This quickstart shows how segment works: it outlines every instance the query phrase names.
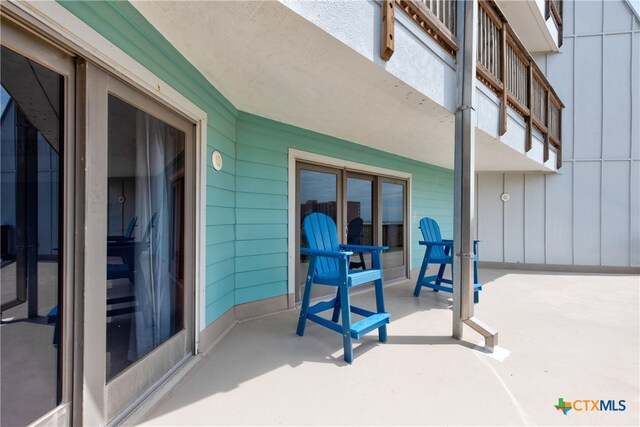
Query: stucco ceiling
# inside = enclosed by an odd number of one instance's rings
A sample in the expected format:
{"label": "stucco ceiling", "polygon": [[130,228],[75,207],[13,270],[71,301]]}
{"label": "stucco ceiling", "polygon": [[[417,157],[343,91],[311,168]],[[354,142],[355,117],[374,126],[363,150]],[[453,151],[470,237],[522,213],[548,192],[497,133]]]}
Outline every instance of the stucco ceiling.
{"label": "stucco ceiling", "polygon": [[421,94],[278,2],[142,2],[132,3],[212,84],[240,110],[422,161],[449,168],[453,168],[453,151],[454,119],[451,113]]}

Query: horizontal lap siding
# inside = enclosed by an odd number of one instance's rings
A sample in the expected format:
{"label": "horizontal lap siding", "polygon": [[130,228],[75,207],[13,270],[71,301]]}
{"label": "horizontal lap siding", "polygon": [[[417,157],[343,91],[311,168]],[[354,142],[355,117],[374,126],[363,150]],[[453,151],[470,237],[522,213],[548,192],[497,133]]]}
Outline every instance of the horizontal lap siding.
{"label": "horizontal lap siding", "polygon": [[418,223],[423,216],[431,216],[439,222],[444,236],[453,236],[453,171],[414,161],[349,142],[240,112],[238,119],[237,137],[236,216],[236,304],[287,294],[287,282],[288,152],[290,148],[404,172],[412,173],[412,197],[413,207],[411,220],[412,238],[412,268],[419,268],[424,250],[418,244],[419,236]]}
{"label": "horizontal lap siding", "polygon": [[[205,282],[206,286],[206,324],[212,322],[235,305],[235,227],[236,121],[237,109],[227,100],[128,2],[86,2],[76,1],[59,3],[115,45],[144,66],[207,113],[207,139],[206,238],[207,243],[205,260],[206,266]],[[224,167],[222,171],[214,171],[210,159],[215,148],[223,155]]]}

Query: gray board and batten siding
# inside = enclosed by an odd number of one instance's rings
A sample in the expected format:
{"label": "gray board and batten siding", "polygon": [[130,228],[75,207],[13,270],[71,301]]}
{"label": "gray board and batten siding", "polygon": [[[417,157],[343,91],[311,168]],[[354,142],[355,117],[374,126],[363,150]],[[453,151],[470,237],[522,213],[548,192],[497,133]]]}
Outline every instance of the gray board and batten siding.
{"label": "gray board and batten siding", "polygon": [[[640,23],[625,1],[564,2],[564,43],[559,53],[533,55],[565,104],[563,123],[563,165],[557,174],[513,173],[479,173],[477,178],[477,235],[483,242],[479,260],[487,265],[506,263],[547,268],[557,266],[586,271],[640,272]],[[504,192],[510,195],[509,201],[503,202],[500,197]]]}

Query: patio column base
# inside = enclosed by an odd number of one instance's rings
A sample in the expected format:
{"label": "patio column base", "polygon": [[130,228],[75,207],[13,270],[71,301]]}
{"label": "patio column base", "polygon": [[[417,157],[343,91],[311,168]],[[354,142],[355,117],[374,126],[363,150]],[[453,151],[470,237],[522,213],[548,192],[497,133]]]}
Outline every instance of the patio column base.
{"label": "patio column base", "polygon": [[498,344],[498,332],[490,327],[474,316],[473,316],[463,322],[479,333],[485,338],[485,348],[488,352],[493,353],[495,348]]}

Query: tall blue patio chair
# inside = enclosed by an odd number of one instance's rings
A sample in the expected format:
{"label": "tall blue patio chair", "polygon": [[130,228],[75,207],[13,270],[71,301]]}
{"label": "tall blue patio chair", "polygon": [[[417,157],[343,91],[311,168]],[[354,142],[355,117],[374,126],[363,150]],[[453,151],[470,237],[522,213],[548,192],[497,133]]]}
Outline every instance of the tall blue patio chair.
{"label": "tall blue patio chair", "polygon": [[[427,217],[421,219],[419,227],[422,233],[423,240],[418,242],[421,245],[426,246],[425,253],[414,291],[414,296],[419,297],[422,287],[430,288],[436,292],[441,291],[452,293],[452,288],[453,282],[452,278],[444,278],[445,269],[447,265],[452,266],[453,260],[452,254],[453,248],[453,240],[442,239],[439,225],[435,220]],[[479,302],[479,291],[482,290],[482,284],[478,282],[477,244],[481,241],[474,239],[474,303]],[[425,276],[430,265],[439,265],[439,267],[437,275]]]}
{"label": "tall blue patio chair", "polygon": [[[390,315],[385,310],[383,287],[383,274],[381,260],[381,253],[387,247],[339,244],[335,224],[331,218],[321,213],[313,213],[305,217],[303,225],[309,248],[301,248],[301,253],[310,256],[307,278],[297,330],[298,335],[303,336],[307,319],[343,335],[344,360],[349,363],[353,361],[352,339],[358,339],[377,328],[379,341],[386,342],[387,338],[386,326],[390,320]],[[374,281],[376,301],[376,311],[374,312],[352,305],[350,301],[349,290],[351,288]],[[336,298],[320,302],[310,307],[311,292],[314,285],[332,286],[337,288]],[[371,253],[372,268],[363,270],[349,270],[350,258],[354,252],[362,252]],[[334,310],[330,320],[317,314],[329,310]],[[352,323],[351,313],[363,316],[362,320]],[[343,320],[338,323],[341,314]]]}

